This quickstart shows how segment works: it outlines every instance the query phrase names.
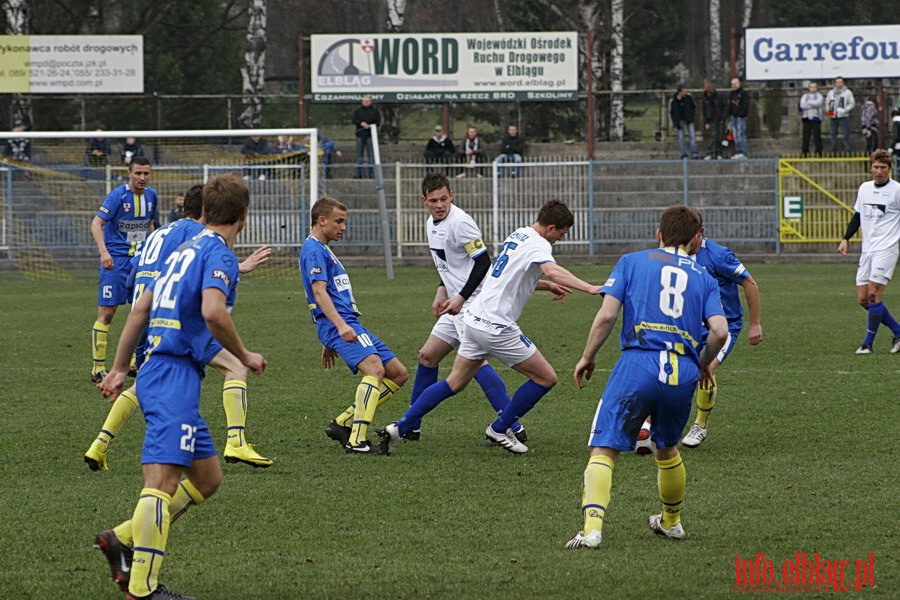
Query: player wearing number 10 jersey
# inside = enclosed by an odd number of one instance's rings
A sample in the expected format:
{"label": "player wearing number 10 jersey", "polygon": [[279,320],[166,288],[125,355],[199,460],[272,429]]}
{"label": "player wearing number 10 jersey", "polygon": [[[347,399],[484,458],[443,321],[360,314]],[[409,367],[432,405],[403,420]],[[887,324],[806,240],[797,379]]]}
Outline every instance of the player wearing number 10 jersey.
{"label": "player wearing number 10 jersey", "polygon": [[[716,281],[690,257],[702,240],[702,224],[699,214],[689,207],[679,206],[663,211],[657,235],[662,247],[624,255],[614,268],[602,290],[604,301],[592,325],[582,357],[576,365],[574,376],[580,388],[593,374],[596,354],[611,332],[621,308],[623,315],[621,338],[622,355],[611,373],[595,414],[589,442],[591,449],[589,462],[584,472],[582,504],[584,527],[566,546],[596,548],[600,546],[603,521],[611,495],[612,473],[619,452],[633,449],[641,425],[648,416],[652,418],[659,491],[664,513],[651,516],[649,523],[653,532],[678,540],[685,535],[679,520],[685,489],[685,471],[677,446],[682,431],[690,414],[692,396],[699,380],[710,376],[709,365],[724,344],[728,331]],[[709,330],[705,346],[699,350],[705,320]]]}

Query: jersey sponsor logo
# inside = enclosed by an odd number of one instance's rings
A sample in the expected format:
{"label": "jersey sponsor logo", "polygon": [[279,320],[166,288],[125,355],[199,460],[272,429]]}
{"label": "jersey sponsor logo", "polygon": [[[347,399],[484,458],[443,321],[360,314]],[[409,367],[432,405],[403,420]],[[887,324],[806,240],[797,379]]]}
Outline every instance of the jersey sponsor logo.
{"label": "jersey sponsor logo", "polygon": [[350,281],[348,275],[344,274],[334,276],[333,280],[334,284],[338,291],[343,291],[351,289]]}
{"label": "jersey sponsor logo", "polygon": [[156,327],[181,330],[181,322],[177,319],[170,319],[159,317],[157,317],[150,320],[150,327]]}
{"label": "jersey sponsor logo", "polygon": [[315,267],[310,268],[308,272],[310,275],[314,275],[321,274],[322,272],[322,268],[317,266],[313,266]]}
{"label": "jersey sponsor logo", "polygon": [[231,283],[230,282],[230,278],[225,271],[218,269],[214,269],[212,273],[212,278],[221,280],[225,283],[226,287],[230,287]]}
{"label": "jersey sponsor logo", "polygon": [[603,287],[609,287],[615,285],[617,279],[613,278],[608,278],[604,284]]}
{"label": "jersey sponsor logo", "polygon": [[148,228],[150,220],[148,218],[143,220],[120,220],[118,226],[118,231],[125,233],[145,230]]}

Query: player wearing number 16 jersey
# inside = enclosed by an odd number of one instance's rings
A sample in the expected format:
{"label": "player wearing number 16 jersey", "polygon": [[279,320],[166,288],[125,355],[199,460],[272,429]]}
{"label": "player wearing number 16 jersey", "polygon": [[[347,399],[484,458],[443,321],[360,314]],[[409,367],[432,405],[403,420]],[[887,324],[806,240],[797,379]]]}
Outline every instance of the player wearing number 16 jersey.
{"label": "player wearing number 16 jersey", "polygon": [[[649,525],[654,532],[678,540],[685,535],[679,521],[685,487],[685,471],[677,445],[690,413],[692,396],[699,380],[710,376],[709,365],[724,344],[728,331],[716,281],[689,256],[703,239],[700,215],[690,207],[678,206],[663,211],[657,235],[662,247],[624,255],[614,268],[602,290],[603,303],[593,322],[582,357],[576,365],[574,376],[580,389],[593,374],[596,354],[611,333],[619,312],[623,313],[621,336],[622,355],[610,375],[596,412],[589,441],[590,459],[583,477],[583,529],[565,547],[600,547],[603,520],[611,496],[612,472],[619,452],[632,450],[642,424],[648,416],[652,418],[659,491],[664,508],[662,515],[651,515]],[[705,320],[709,330],[705,346],[699,351]]]}
{"label": "player wearing number 16 jersey", "polygon": [[[388,454],[393,453],[401,439],[415,422],[445,399],[460,392],[475,376],[487,358],[492,356],[529,378],[517,390],[498,418],[486,428],[485,437],[512,453],[525,453],[529,449],[514,435],[513,424],[530,410],[558,381],[555,371],[533,342],[524,335],[516,322],[535,289],[552,291],[558,300],[575,289],[591,294],[599,293],[600,288],[580,279],[556,263],[552,253],[552,245],[563,238],[574,223],[574,216],[565,204],[552,199],[542,207],[534,224],[517,230],[508,236],[483,283],[481,292],[465,310],[456,359],[447,378],[428,387],[400,420],[378,432],[382,436],[381,449]],[[540,279],[543,274],[550,280]]]}

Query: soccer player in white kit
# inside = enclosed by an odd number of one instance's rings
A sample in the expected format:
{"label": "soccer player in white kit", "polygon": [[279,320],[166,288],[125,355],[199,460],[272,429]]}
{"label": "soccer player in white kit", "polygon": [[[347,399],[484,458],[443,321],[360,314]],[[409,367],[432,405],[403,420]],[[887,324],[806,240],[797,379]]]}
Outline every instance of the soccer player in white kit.
{"label": "soccer player in white kit", "polygon": [[517,439],[511,427],[514,421],[525,415],[559,381],[555,371],[532,341],[525,336],[516,322],[534,290],[547,290],[553,292],[559,300],[575,289],[594,295],[599,294],[600,287],[584,281],[557,264],[552,255],[552,244],[562,239],[574,223],[574,217],[563,201],[551,200],[542,206],[535,224],[518,229],[507,237],[484,282],[480,293],[465,310],[458,351],[450,376],[426,389],[401,419],[380,431],[382,453],[392,454],[412,423],[437,406],[440,402],[464,389],[488,357],[492,356],[529,378],[519,387],[502,413],[486,430],[485,437],[513,453],[525,453],[529,449]]}
{"label": "soccer player in white kit", "polygon": [[856,279],[858,302],[868,313],[866,336],[855,354],[860,355],[872,354],[874,341],[879,325],[883,323],[890,328],[893,334],[891,353],[900,353],[900,325],[882,302],[885,286],[892,277],[898,258],[898,242],[900,238],[900,183],[890,178],[891,156],[886,150],[880,149],[872,153],[870,171],[874,180],[863,183],[859,188],[852,218],[838,247],[838,252],[843,255],[847,253],[849,241],[860,227],[862,231],[861,253]]}
{"label": "soccer player in white kit", "polygon": [[[438,319],[418,354],[418,366],[410,400],[411,407],[422,392],[438,380],[439,364],[459,343],[463,312],[479,293],[481,285],[491,266],[490,256],[482,238],[481,230],[469,214],[454,204],[454,198],[448,178],[442,173],[431,172],[424,177],[421,185],[423,202],[430,213],[426,226],[429,248],[440,279],[432,305],[432,314]],[[488,362],[484,363],[474,376],[482,389],[497,415],[508,405],[509,398],[504,381]],[[404,438],[411,441],[419,440],[421,421],[412,423]],[[517,420],[511,428],[522,443],[527,440],[525,429]]]}

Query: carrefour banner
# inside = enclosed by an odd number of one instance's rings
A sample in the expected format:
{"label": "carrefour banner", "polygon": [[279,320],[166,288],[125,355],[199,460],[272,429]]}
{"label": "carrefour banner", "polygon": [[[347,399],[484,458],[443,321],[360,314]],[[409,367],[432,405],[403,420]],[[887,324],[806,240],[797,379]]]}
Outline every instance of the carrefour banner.
{"label": "carrefour banner", "polygon": [[73,94],[96,93],[144,93],[143,54],[143,37],[139,35],[125,36],[33,36],[0,36],[0,93],[26,93],[43,94],[64,93]]}
{"label": "carrefour banner", "polygon": [[746,80],[767,80],[829,79],[839,76],[846,78],[900,78],[900,25],[879,25],[874,26],[824,27],[761,29],[747,29],[745,37]]}
{"label": "carrefour banner", "polygon": [[577,34],[573,32],[533,32],[535,33],[313,35],[311,41],[312,92],[315,101],[328,102],[355,101],[365,94],[377,101],[400,102],[544,101],[575,100],[578,88],[578,57]]}

